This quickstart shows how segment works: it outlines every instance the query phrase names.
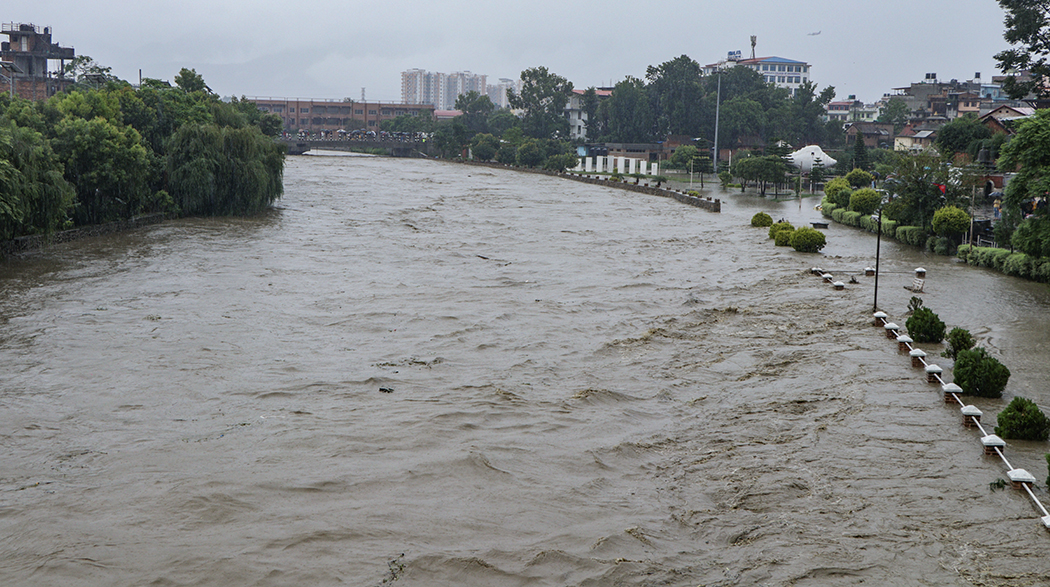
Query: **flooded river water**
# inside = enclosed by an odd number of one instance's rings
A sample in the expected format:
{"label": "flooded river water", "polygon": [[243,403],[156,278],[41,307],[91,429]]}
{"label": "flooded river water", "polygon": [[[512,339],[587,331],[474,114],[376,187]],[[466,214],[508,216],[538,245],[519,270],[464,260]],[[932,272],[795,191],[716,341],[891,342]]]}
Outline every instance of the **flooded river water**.
{"label": "flooded river water", "polygon": [[[1007,475],[1000,460],[982,455],[977,433],[960,426],[961,417],[870,322],[875,237],[832,224],[823,253],[806,255],[775,245],[748,221],[760,209],[802,225],[819,217],[812,204],[725,193],[721,215],[667,199],[543,176],[429,161],[306,155],[288,159],[285,196],[269,215],[247,219],[190,219],[53,247],[0,267],[0,585],[478,585],[1034,585],[1050,583],[1050,536],[1025,493],[988,484]],[[1014,394],[1050,407],[1050,295],[1047,288],[883,241],[878,305],[903,325],[915,266],[928,268],[925,302],[949,325],[970,329],[1014,373],[1004,400],[975,400],[989,424]],[[1007,457],[1039,478],[1036,494],[1047,503],[1045,443],[1009,443]],[[814,265],[859,282],[836,292],[808,272]]]}

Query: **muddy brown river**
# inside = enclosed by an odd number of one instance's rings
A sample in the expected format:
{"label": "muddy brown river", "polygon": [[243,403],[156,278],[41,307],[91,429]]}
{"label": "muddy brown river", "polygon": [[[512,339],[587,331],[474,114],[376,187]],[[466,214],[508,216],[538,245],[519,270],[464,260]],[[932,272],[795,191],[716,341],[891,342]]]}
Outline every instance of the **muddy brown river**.
{"label": "muddy brown river", "polygon": [[[961,417],[871,322],[875,236],[832,224],[823,253],[801,254],[774,244],[748,221],[760,209],[801,225],[820,218],[813,199],[775,201],[725,192],[719,215],[667,199],[543,176],[429,161],[321,155],[288,158],[285,196],[271,213],[251,219],[188,219],[56,246],[0,266],[0,586],[464,585],[469,586],[1050,585],[1050,536],[1025,492],[989,486],[1007,475],[1000,459],[982,455],[978,432],[961,427]],[[923,299],[948,325],[968,328],[1013,374],[1004,400],[974,399],[988,425],[1015,394],[1050,408],[1050,289],[883,241],[878,305],[903,326],[915,266],[929,270]],[[1047,504],[1045,443],[1010,442],[1005,455],[1038,478],[1035,494]],[[814,265],[859,282],[837,292],[808,272]]]}

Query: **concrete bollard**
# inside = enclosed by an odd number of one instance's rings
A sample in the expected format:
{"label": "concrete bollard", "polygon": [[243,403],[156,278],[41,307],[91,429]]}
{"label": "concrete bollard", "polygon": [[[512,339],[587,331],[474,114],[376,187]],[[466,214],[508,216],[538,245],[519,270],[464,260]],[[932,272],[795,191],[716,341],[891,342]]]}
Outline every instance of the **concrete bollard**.
{"label": "concrete bollard", "polygon": [[825,283],[830,283],[833,281],[833,277],[831,273],[826,273],[822,275],[822,278]]}
{"label": "concrete bollard", "polygon": [[865,276],[869,277],[874,276],[875,272],[875,269],[871,267],[867,267],[864,269],[865,275]]}
{"label": "concrete bollard", "polygon": [[922,368],[925,366],[924,359],[927,355],[924,350],[918,349],[914,349],[908,352],[911,359],[912,367],[917,368]]}
{"label": "concrete bollard", "polygon": [[845,285],[842,281],[837,281],[833,283],[833,286],[835,290],[844,290]]}
{"label": "concrete bollard", "polygon": [[1005,447],[1005,443],[1001,438],[993,434],[982,437],[981,440],[984,450],[984,455],[996,455],[995,449],[998,448],[1002,451]]}
{"label": "concrete bollard", "polygon": [[968,428],[976,427],[980,422],[981,417],[983,413],[981,410],[972,405],[966,405],[961,408],[961,412],[963,417],[963,425]]}
{"label": "concrete bollard", "polygon": [[914,342],[909,336],[905,335],[899,335],[897,338],[899,352],[910,352],[911,349],[910,344]]}
{"label": "concrete bollard", "polygon": [[891,322],[887,322],[884,327],[886,334],[887,338],[895,340],[898,335],[897,331],[900,327],[896,324]]}
{"label": "concrete bollard", "polygon": [[925,371],[927,376],[927,381],[930,383],[939,383],[939,377],[943,371],[940,367],[934,364],[930,364],[925,367]]}
{"label": "concrete bollard", "polygon": [[1022,489],[1022,486],[1027,486],[1030,488],[1033,483],[1035,483],[1035,477],[1024,469],[1012,469],[1007,472],[1007,474],[1014,489]]}
{"label": "concrete bollard", "polygon": [[944,394],[944,403],[952,403],[956,402],[955,396],[962,394],[963,390],[956,383],[947,383],[942,386],[942,390]]}
{"label": "concrete bollard", "polygon": [[888,316],[885,312],[880,311],[873,313],[873,326],[877,326],[876,327],[885,325],[888,321]]}
{"label": "concrete bollard", "polygon": [[920,267],[915,269],[915,277],[918,279],[925,279],[927,271],[925,268]]}

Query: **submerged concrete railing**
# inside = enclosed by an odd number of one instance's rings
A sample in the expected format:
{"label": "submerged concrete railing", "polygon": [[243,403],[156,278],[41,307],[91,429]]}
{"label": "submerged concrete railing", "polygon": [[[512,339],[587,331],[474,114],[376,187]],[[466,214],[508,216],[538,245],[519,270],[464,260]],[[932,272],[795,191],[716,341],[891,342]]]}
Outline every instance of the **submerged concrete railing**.
{"label": "submerged concrete railing", "polygon": [[927,382],[933,384],[940,384],[943,394],[944,403],[956,403],[961,406],[962,424],[968,428],[976,428],[982,435],[980,439],[985,455],[997,455],[1007,468],[1007,475],[1014,489],[1025,490],[1033,502],[1042,513],[1041,521],[1046,529],[1050,529],[1050,514],[1031,489],[1036,480],[1034,476],[1024,469],[1015,468],[1004,455],[1005,441],[995,434],[989,434],[981,423],[982,411],[972,405],[965,404],[960,397],[963,390],[954,383],[946,383],[943,378],[943,369],[937,365],[927,361],[925,352],[913,346],[913,340],[906,335],[900,334],[898,325],[890,321],[886,313],[880,311],[873,314],[873,326],[884,328],[886,338],[897,341],[899,352],[907,352],[911,359],[911,363],[914,368],[922,368]]}
{"label": "submerged concrete railing", "polygon": [[533,168],[516,167],[503,164],[477,161],[464,161],[462,163],[475,166],[506,169],[523,172],[547,175],[587,183],[675,199],[677,201],[713,212],[719,213],[721,209],[721,200],[716,198],[692,196],[682,190],[644,185],[606,179],[600,176],[595,176],[573,172],[558,172]]}

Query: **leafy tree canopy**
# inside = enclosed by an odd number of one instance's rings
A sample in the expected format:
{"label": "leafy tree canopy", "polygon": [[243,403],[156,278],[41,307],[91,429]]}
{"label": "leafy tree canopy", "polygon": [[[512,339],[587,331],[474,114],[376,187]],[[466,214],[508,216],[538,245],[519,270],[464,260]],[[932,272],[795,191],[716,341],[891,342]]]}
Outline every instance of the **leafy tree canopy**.
{"label": "leafy tree canopy", "polygon": [[205,84],[202,76],[193,69],[182,68],[175,78],[175,84],[180,88],[186,92],[199,92],[212,93],[211,89]]}
{"label": "leafy tree canopy", "polygon": [[509,89],[507,97],[511,107],[522,111],[521,127],[526,136],[537,138],[545,138],[568,137],[569,125],[564,116],[564,109],[573,88],[573,84],[564,78],[548,71],[546,67],[541,66],[524,70],[520,77],[523,83],[520,95]]}
{"label": "leafy tree canopy", "polygon": [[1050,5],[1044,0],[999,0],[999,4],[1006,13],[1004,39],[1013,47],[994,55],[1001,71],[1008,74],[1026,71],[1030,72],[1030,78],[1026,79],[1014,76],[1008,77],[1004,83],[1004,88],[1011,98],[1021,99],[1030,94],[1045,98],[1050,95],[1050,91],[1044,83],[1044,78],[1050,78],[1050,65],[1047,61],[1047,57],[1050,53]]}

